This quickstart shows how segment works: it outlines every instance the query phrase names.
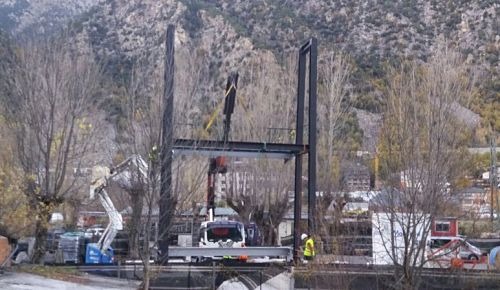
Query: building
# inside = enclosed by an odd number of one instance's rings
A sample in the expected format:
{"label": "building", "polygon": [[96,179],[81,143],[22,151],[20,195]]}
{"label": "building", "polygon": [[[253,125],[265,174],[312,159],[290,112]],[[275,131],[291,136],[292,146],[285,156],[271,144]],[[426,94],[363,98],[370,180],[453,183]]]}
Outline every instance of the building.
{"label": "building", "polygon": [[431,236],[434,237],[454,237],[458,236],[458,223],[457,218],[451,217],[444,217],[442,218],[437,218],[433,219],[431,227]]}
{"label": "building", "polygon": [[351,163],[343,166],[343,174],[342,179],[343,185],[346,191],[370,191],[370,172],[367,166],[359,163]]}
{"label": "building", "polygon": [[[490,180],[490,176],[491,172],[489,171],[485,171],[487,172],[483,172],[481,176],[485,184],[489,184],[491,182]],[[500,167],[495,168],[497,169],[496,177],[497,179],[497,186],[500,186]]]}
{"label": "building", "polygon": [[460,203],[460,207],[463,212],[470,213],[474,213],[478,211],[483,205],[487,203],[488,196],[485,190],[481,188],[477,187],[470,187],[462,190],[457,193],[457,197]]}
{"label": "building", "polygon": [[268,170],[261,171],[257,165],[245,161],[235,160],[227,166],[230,168],[228,172],[224,174],[217,174],[215,185],[215,200],[216,204],[227,199],[228,195],[236,198],[239,196],[258,196],[265,191],[272,192],[282,192],[286,187],[282,172],[278,172],[274,173]]}

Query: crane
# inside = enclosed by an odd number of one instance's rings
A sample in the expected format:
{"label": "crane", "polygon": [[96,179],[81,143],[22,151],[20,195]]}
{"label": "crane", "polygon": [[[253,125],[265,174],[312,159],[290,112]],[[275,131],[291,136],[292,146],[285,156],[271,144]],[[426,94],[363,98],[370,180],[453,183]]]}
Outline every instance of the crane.
{"label": "crane", "polygon": [[[103,166],[95,166],[92,170],[92,180],[90,188],[90,199],[94,200],[97,195],[109,218],[109,223],[97,243],[90,243],[87,245],[85,262],[89,264],[108,264],[113,262],[113,251],[111,245],[118,232],[123,229],[123,221],[122,216],[115,207],[106,190],[106,188],[111,181],[118,183],[121,188],[129,189],[133,187],[135,178],[139,178],[143,181],[147,181],[147,164],[140,155],[133,155],[111,169]],[[130,168],[135,168],[135,174]]]}
{"label": "crane", "polygon": [[[200,236],[199,247],[214,247],[244,247],[246,238],[245,227],[243,223],[235,221],[215,221],[214,216],[215,212],[215,187],[217,174],[227,172],[227,165],[223,156],[218,156],[209,160],[207,196],[207,215],[208,221],[202,222],[200,229]],[[230,74],[227,81],[225,93],[224,108],[223,113],[225,117],[224,120],[223,142],[224,146],[228,142],[231,120],[231,116],[234,110],[237,86],[239,74],[236,72]],[[211,127],[219,111],[218,107],[211,117],[205,128],[205,132]],[[246,260],[247,256],[240,256],[239,260]]]}
{"label": "crane", "polygon": [[[207,199],[207,210],[208,220],[214,222],[215,198],[215,191],[216,175],[219,173],[227,173],[227,168],[224,156],[218,156],[209,160],[208,180]],[[226,84],[224,108],[223,113],[225,117],[224,122],[223,140],[224,144],[228,141],[230,128],[231,116],[234,111],[237,87],[239,75],[237,72],[232,72],[229,77]],[[205,129],[206,132],[213,123],[218,112],[218,109],[212,115]]]}

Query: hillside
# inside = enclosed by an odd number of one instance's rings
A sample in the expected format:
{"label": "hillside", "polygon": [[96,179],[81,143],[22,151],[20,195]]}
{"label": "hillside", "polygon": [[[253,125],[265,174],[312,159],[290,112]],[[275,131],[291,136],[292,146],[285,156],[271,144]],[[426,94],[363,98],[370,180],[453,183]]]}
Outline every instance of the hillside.
{"label": "hillside", "polygon": [[[500,3],[492,0],[457,1],[419,0],[410,1],[360,0],[340,0],[330,1],[308,0],[295,1],[285,0],[257,0],[253,1],[231,0],[169,0],[165,1],[143,0],[120,1],[114,0],[31,1],[25,0],[0,1],[0,12],[10,10],[8,21],[0,24],[10,32],[25,31],[36,23],[36,18],[41,19],[41,23],[48,19],[72,20],[72,27],[78,33],[78,37],[89,39],[95,52],[105,62],[108,73],[119,83],[125,81],[134,61],[138,56],[150,53],[156,64],[160,64],[165,27],[169,23],[177,24],[176,47],[203,57],[207,68],[207,78],[202,85],[209,104],[215,97],[229,71],[239,70],[244,78],[248,74],[249,64],[263,58],[268,67],[278,67],[302,41],[311,36],[316,36],[319,40],[321,51],[344,51],[353,58],[354,74],[351,80],[354,91],[350,103],[353,107],[373,113],[383,112],[384,66],[400,59],[414,57],[425,60],[436,41],[442,38],[458,46],[470,62],[479,64],[486,75],[472,109],[495,124],[496,128],[500,130],[499,60],[500,54]],[[211,110],[208,106],[199,110],[204,114]],[[363,128],[374,128],[373,124],[363,124]],[[51,18],[49,12],[61,16]],[[48,27],[45,23],[35,27]]]}
{"label": "hillside", "polygon": [[56,31],[67,25],[67,23],[76,17],[87,11],[94,5],[98,4],[99,0],[0,0],[0,27],[6,32],[16,37],[33,36],[39,36]]}

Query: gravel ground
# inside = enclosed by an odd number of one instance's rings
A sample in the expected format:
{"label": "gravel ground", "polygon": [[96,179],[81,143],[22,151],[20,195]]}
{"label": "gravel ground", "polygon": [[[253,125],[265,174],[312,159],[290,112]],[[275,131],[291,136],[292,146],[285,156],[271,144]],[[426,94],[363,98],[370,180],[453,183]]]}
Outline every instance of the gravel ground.
{"label": "gravel ground", "polygon": [[82,283],[76,283],[51,279],[36,275],[26,273],[14,272],[5,272],[4,274],[0,274],[0,289],[7,290],[67,290],[74,290],[78,289],[85,290],[123,289],[128,290],[137,289],[140,281],[135,281],[89,275],[85,275]]}

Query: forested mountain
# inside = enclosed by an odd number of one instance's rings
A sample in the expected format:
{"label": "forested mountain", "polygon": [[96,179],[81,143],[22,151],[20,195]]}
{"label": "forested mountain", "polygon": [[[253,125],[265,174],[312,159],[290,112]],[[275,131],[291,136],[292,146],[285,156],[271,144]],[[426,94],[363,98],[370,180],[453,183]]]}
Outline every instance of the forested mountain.
{"label": "forested mountain", "polygon": [[267,66],[278,66],[283,64],[291,53],[308,37],[313,36],[319,38],[320,52],[343,51],[351,56],[354,68],[351,80],[353,91],[349,103],[356,108],[379,114],[384,108],[383,94],[386,64],[396,62],[403,58],[417,58],[425,60],[437,40],[443,39],[458,47],[471,63],[478,65],[486,76],[473,106],[473,110],[494,123],[500,130],[500,121],[498,117],[500,95],[499,66],[500,34],[500,4],[494,0],[453,1],[401,0],[397,1],[375,0],[339,0],[331,1],[309,0],[294,1],[286,0],[257,0],[253,1],[231,0],[132,0],[128,1],[112,0],[33,1],[25,0],[0,1],[0,23],[5,30],[14,34],[29,31],[47,31],[70,20],[71,26],[80,38],[88,39],[97,55],[106,63],[107,71],[118,83],[125,81],[137,56],[151,53],[154,62],[159,63],[166,26],[170,22],[177,25],[177,46],[203,58],[207,68],[208,78],[203,85],[208,98],[215,96],[229,71],[238,70],[248,73],[250,64],[258,58],[264,58]]}

